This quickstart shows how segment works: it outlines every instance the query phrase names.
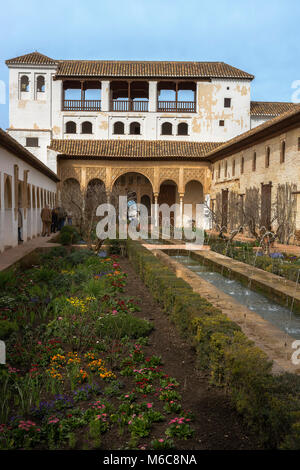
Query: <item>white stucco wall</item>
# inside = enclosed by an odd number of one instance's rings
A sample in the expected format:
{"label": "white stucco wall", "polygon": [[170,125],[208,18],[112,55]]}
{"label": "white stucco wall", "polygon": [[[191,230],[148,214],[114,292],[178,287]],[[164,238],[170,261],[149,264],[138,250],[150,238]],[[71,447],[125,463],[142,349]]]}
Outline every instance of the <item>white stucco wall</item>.
{"label": "white stucco wall", "polygon": [[[144,113],[126,112],[109,112],[110,94],[110,83],[106,80],[101,81],[101,111],[82,112],[62,111],[62,80],[52,80],[55,73],[55,66],[32,66],[10,65],[9,70],[10,104],[9,109],[10,119],[9,132],[24,146],[27,137],[39,137],[39,147],[29,149],[42,161],[48,165],[47,147],[52,139],[126,139],[202,141],[225,141],[243,132],[247,131],[250,127],[250,80],[216,79],[196,82],[196,113],[175,113],[157,112],[157,81],[149,81],[149,111]],[[122,121],[125,126],[125,135],[114,135],[113,126],[116,121]],[[29,92],[20,92],[20,81],[22,74],[29,77]],[[36,80],[39,75],[43,75],[45,79],[45,93],[37,93]],[[131,121],[140,123],[141,129],[141,135],[130,135],[129,129]],[[93,134],[81,134],[81,124],[85,121],[90,121],[93,126]],[[77,134],[65,134],[66,124],[70,120],[75,122],[77,126]],[[173,127],[172,135],[161,135],[161,127],[164,122],[170,122]],[[181,136],[177,135],[178,124],[182,122],[188,123],[188,135]],[[231,108],[224,108],[224,98],[231,98]],[[224,120],[224,126],[219,125],[219,120]],[[51,168],[56,167],[51,159]]]}
{"label": "white stucco wall", "polygon": [[[15,186],[14,165],[18,165],[19,170],[18,177],[18,181],[24,181],[24,171],[28,170],[27,182],[30,186],[31,194],[31,207],[26,209],[22,208],[23,224],[22,237],[24,241],[34,237],[40,234],[42,226],[40,216],[41,208],[32,208],[33,202],[32,191],[33,185],[35,189],[39,188],[50,192],[56,195],[56,184],[53,180],[6,149],[0,146],[0,236],[0,253],[7,247],[13,247],[18,245],[18,218],[15,214],[15,207],[17,207],[17,202],[15,199]],[[5,175],[11,176],[12,196],[12,209],[5,209],[4,192],[4,185]],[[37,203],[37,196],[35,200]]]}

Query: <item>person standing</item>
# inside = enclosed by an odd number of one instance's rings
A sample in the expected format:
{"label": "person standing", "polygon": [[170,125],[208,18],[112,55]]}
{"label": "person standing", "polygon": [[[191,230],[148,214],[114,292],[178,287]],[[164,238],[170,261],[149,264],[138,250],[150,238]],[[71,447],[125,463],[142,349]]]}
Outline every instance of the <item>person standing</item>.
{"label": "person standing", "polygon": [[41,217],[43,225],[42,230],[42,236],[50,236],[50,232],[52,220],[52,214],[50,209],[47,204],[41,211]]}
{"label": "person standing", "polygon": [[55,234],[58,229],[58,217],[57,208],[53,208],[52,213],[52,217],[51,232]]}

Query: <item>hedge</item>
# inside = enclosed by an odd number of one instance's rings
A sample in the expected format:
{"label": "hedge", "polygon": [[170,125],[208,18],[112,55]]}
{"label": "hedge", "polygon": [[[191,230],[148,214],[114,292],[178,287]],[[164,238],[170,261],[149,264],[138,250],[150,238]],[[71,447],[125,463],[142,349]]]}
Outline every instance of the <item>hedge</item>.
{"label": "hedge", "polygon": [[253,341],[249,340],[238,325],[227,318],[220,309],[216,308],[198,294],[193,292],[192,288],[183,280],[176,277],[175,273],[138,242],[128,240],[127,245],[128,257],[142,279],[162,308],[179,330],[192,344],[196,352],[198,366],[208,372],[211,384],[225,388],[229,393],[233,404],[252,431],[256,433],[262,445],[268,448],[295,449],[300,449],[300,377],[294,374],[287,373],[272,375],[272,363],[263,351],[256,347]]}

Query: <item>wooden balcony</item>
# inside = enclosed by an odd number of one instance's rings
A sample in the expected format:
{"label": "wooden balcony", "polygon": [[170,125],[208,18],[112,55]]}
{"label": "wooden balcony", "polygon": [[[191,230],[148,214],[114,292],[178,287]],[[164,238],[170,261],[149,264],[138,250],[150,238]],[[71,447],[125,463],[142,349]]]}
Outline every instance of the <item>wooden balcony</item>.
{"label": "wooden balcony", "polygon": [[100,111],[101,109],[101,100],[64,100],[63,103],[63,110],[66,111]]}
{"label": "wooden balcony", "polygon": [[130,100],[113,100],[111,101],[110,110],[112,111],[125,112],[148,112],[148,101],[144,101],[140,100],[136,101]]}
{"label": "wooden balcony", "polygon": [[193,101],[158,101],[157,104],[157,112],[164,112],[183,113],[192,113],[196,112],[196,103]]}

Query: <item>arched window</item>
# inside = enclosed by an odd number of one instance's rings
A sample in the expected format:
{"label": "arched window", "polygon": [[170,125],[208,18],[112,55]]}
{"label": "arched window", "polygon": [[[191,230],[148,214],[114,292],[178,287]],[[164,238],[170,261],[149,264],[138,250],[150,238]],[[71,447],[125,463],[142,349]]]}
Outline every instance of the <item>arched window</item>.
{"label": "arched window", "polygon": [[28,76],[24,75],[21,78],[20,84],[21,88],[21,92],[29,92],[29,80]]}
{"label": "arched window", "polygon": [[66,124],[66,133],[69,134],[76,134],[76,123],[72,121],[68,121]]}
{"label": "arched window", "polygon": [[186,123],[180,123],[178,126],[178,135],[188,135],[188,124]]}
{"label": "arched window", "polygon": [[11,182],[9,177],[7,177],[5,181],[4,190],[4,203],[5,209],[11,209],[12,207],[12,191]]}
{"label": "arched window", "polygon": [[286,146],[285,141],[282,141],[281,144],[280,159],[280,163],[283,163],[285,160],[285,154]]}
{"label": "arched window", "polygon": [[124,134],[124,123],[119,121],[117,122],[115,122],[113,128],[113,133],[116,134]]}
{"label": "arched window", "polygon": [[81,133],[84,134],[92,134],[92,127],[93,127],[91,122],[87,121],[86,121],[82,123],[81,129]]}
{"label": "arched window", "polygon": [[41,75],[37,77],[37,92],[45,92],[45,80],[44,76],[41,76]]}
{"label": "arched window", "polygon": [[172,135],[172,124],[168,122],[166,122],[162,124],[161,131],[161,135]]}
{"label": "arched window", "polygon": [[265,165],[266,168],[268,168],[270,164],[270,147],[267,147],[266,150]]}
{"label": "arched window", "polygon": [[131,123],[130,124],[130,134],[133,135],[140,135],[140,124],[137,122],[133,122]]}

